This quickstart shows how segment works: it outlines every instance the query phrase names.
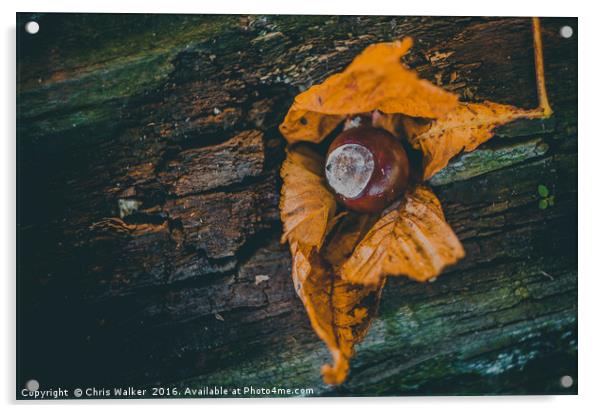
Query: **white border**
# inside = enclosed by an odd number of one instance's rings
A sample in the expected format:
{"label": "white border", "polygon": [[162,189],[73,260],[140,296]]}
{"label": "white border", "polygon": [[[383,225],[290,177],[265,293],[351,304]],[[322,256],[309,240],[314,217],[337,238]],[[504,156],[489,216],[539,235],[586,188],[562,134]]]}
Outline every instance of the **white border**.
{"label": "white border", "polygon": [[[579,68],[579,288],[579,396],[552,397],[404,398],[352,398],[286,401],[282,400],[211,400],[177,401],[178,407],[199,410],[227,409],[264,412],[268,410],[304,411],[318,407],[331,409],[340,407],[353,412],[387,408],[410,411],[482,412],[493,413],[526,408],[550,412],[589,411],[602,405],[600,385],[602,348],[601,331],[602,271],[599,258],[602,254],[597,249],[602,228],[599,209],[602,205],[601,185],[602,127],[599,123],[602,107],[600,44],[602,21],[591,2],[566,1],[562,2],[513,0],[468,2],[459,0],[419,1],[402,0],[394,1],[304,0],[296,2],[281,0],[196,1],[105,0],[92,3],[72,0],[34,1],[23,0],[10,4],[5,0],[1,4],[3,58],[0,64],[3,96],[0,100],[2,125],[5,131],[0,152],[4,158],[0,166],[3,182],[4,202],[0,203],[2,221],[0,253],[4,264],[0,327],[0,354],[5,358],[0,379],[0,400],[11,409],[16,407],[14,400],[15,258],[15,11],[95,12],[199,13],[336,14],[429,15],[579,16],[578,30],[580,55]],[[131,405],[139,405],[146,410],[163,412],[169,401],[131,401],[87,402],[19,403],[21,409],[42,408],[50,412],[86,408],[99,411],[108,408],[123,412]]]}

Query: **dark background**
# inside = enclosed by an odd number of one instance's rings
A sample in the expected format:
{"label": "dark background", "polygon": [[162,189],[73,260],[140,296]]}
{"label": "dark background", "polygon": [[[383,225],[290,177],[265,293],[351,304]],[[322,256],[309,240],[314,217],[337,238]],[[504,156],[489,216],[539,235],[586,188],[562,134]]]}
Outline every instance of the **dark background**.
{"label": "dark background", "polygon": [[[378,319],[352,362],[349,380],[337,389],[322,384],[319,366],[330,361],[326,348],[315,335],[292,288],[288,247],[279,244],[281,226],[278,215],[279,170],[285,144],[276,129],[296,94],[342,69],[368,44],[413,36],[416,45],[405,61],[423,76],[470,101],[491,100],[527,108],[537,105],[529,18],[409,17],[123,15],[24,13],[17,15],[18,279],[17,394],[28,379],[37,378],[42,388],[162,384],[311,387],[320,395],[543,394],[577,393],[577,19],[542,19],[547,86],[555,116],[545,121],[521,121],[500,129],[496,137],[432,181],[450,223],[465,245],[468,257],[433,283],[419,284],[401,278],[387,282]],[[556,199],[553,206],[540,210],[537,188],[542,183]],[[29,19],[40,22],[40,33],[31,36],[22,29]],[[571,39],[559,37],[559,28],[570,24],[575,32]],[[566,390],[558,382],[563,375],[571,375],[576,383]],[[125,199],[136,210],[120,217]]]}

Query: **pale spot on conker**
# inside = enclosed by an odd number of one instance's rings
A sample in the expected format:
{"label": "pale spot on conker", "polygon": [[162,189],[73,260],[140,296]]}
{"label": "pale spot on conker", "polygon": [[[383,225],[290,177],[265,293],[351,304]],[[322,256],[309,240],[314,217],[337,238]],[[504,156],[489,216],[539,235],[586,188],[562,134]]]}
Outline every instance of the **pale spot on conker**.
{"label": "pale spot on conker", "polygon": [[345,144],[334,149],[329,155],[326,161],[326,177],[329,184],[335,192],[347,198],[354,198],[361,194],[366,187],[372,176],[375,167],[373,155],[366,147],[356,144]]}

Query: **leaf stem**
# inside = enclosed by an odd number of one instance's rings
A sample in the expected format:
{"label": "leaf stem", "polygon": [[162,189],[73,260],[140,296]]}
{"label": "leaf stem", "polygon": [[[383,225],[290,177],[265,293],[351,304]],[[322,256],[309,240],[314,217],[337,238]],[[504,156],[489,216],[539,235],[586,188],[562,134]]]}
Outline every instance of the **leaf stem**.
{"label": "leaf stem", "polygon": [[542,112],[543,117],[546,118],[551,116],[553,112],[548,100],[545,82],[543,52],[541,33],[541,25],[538,17],[532,17],[533,40],[537,88],[539,103],[539,108]]}

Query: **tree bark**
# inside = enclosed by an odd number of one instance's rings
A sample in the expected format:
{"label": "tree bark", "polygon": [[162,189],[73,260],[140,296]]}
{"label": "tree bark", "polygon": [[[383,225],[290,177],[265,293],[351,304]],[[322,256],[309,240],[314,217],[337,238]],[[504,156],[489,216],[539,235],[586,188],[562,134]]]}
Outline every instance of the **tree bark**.
{"label": "tree bark", "polygon": [[[33,377],[45,387],[100,385],[282,386],[312,388],[315,395],[349,395],[577,393],[577,334],[577,38],[562,39],[558,29],[569,24],[577,34],[577,19],[542,19],[547,86],[555,116],[545,121],[520,121],[499,129],[495,138],[473,153],[461,155],[432,180],[448,220],[466,247],[466,259],[430,284],[392,278],[386,286],[378,316],[352,362],[349,380],[338,388],[323,385],[319,367],[330,360],[326,348],[314,334],[291,284],[289,249],[279,243],[279,169],[286,145],[277,128],[296,94],[342,69],[368,44],[413,36],[416,44],[405,62],[426,78],[470,101],[489,100],[529,108],[537,106],[530,18],[141,15],[18,14],[18,25],[35,18],[42,26],[39,35],[18,34],[18,387]],[[555,204],[540,210],[538,184],[547,186]],[[567,390],[558,385],[561,376],[571,375],[576,383]]]}

